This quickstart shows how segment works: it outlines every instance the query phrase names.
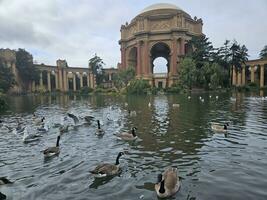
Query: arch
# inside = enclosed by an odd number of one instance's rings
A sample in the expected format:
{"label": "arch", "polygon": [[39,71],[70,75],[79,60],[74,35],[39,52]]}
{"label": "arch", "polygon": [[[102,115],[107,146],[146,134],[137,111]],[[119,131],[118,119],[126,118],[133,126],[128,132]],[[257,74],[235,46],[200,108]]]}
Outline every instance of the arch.
{"label": "arch", "polygon": [[128,57],[127,63],[127,67],[132,67],[136,70],[134,71],[137,71],[137,49],[136,47],[132,47],[129,52]]}
{"label": "arch", "polygon": [[150,50],[151,60],[151,70],[153,73],[154,69],[154,62],[157,58],[161,57],[167,60],[167,73],[169,73],[170,69],[170,55],[171,51],[169,45],[163,42],[158,42],[152,46]]}

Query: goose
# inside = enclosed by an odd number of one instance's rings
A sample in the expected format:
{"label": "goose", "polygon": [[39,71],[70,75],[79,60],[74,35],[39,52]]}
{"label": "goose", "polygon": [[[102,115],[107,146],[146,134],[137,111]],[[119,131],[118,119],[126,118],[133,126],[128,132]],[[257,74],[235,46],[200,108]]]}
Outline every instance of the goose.
{"label": "goose", "polygon": [[134,126],[131,130],[131,132],[125,132],[117,134],[116,135],[118,139],[128,141],[132,141],[136,139],[137,139],[136,130],[138,129],[135,127]]}
{"label": "goose", "polygon": [[69,125],[62,125],[59,127],[59,131],[61,135],[62,134],[68,132],[69,128]]}
{"label": "goose", "polygon": [[90,122],[95,119],[94,118],[93,116],[85,116],[84,119],[87,123],[92,123]]}
{"label": "goose", "polygon": [[211,126],[211,129],[217,132],[227,132],[227,131],[229,124],[230,123],[227,123],[223,125],[213,123]]}
{"label": "goose", "polygon": [[52,147],[49,147],[43,151],[44,156],[46,157],[50,157],[56,155],[58,155],[60,152],[59,143],[60,139],[60,135],[59,137],[58,135],[57,140],[56,146]]}
{"label": "goose", "polygon": [[79,121],[78,117],[73,114],[69,113],[67,113],[68,117],[72,118],[75,124],[77,124]]}
{"label": "goose", "polygon": [[6,195],[0,192],[0,200],[5,200],[7,198]]}
{"label": "goose", "polygon": [[105,133],[103,129],[102,130],[100,126],[100,122],[101,121],[97,120],[97,126],[98,126],[96,130],[96,135],[100,136],[103,135],[105,134],[103,133]]}
{"label": "goose", "polygon": [[173,168],[171,167],[167,169],[166,169],[164,173],[158,175],[158,182],[159,183],[155,184],[155,190],[159,198],[165,198],[173,196],[175,194],[176,194],[180,187],[180,183],[179,178],[177,174],[177,168]]}
{"label": "goose", "polygon": [[35,120],[35,125],[39,126],[37,125],[43,125],[44,123],[45,117],[40,118],[42,119],[35,119],[34,122]]}
{"label": "goose", "polygon": [[172,106],[175,108],[179,108],[180,106],[180,104],[173,104]]}
{"label": "goose", "polygon": [[103,163],[98,165],[91,171],[89,172],[92,173],[95,177],[99,178],[109,176],[115,175],[119,173],[120,171],[119,161],[120,157],[124,154],[123,152],[119,152],[119,153],[116,159],[116,163],[114,164],[107,163]]}
{"label": "goose", "polygon": [[12,182],[5,177],[0,177],[0,185],[10,184],[14,183]]}

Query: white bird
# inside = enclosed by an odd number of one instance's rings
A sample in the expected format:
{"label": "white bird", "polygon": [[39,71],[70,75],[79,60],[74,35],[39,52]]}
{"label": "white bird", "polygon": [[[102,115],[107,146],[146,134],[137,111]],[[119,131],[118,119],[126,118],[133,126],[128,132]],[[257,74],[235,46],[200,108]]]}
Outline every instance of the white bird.
{"label": "white bird", "polygon": [[125,105],[126,108],[128,105],[128,103],[126,101],[124,105]]}
{"label": "white bird", "polygon": [[220,97],[216,96],[216,100],[218,100],[218,98]]}
{"label": "white bird", "polygon": [[180,183],[179,178],[177,174],[177,168],[173,168],[169,167],[163,174],[159,174],[158,177],[158,182],[159,183],[155,184],[155,190],[159,198],[165,198],[170,197],[176,194],[178,191],[180,187]]}
{"label": "white bird", "polygon": [[189,101],[191,98],[191,96],[188,96]]}
{"label": "white bird", "polygon": [[31,129],[28,127],[26,127],[23,132],[23,139],[22,139],[24,143],[35,142],[33,141],[38,141],[41,136],[37,134],[36,135],[36,130]]}
{"label": "white bird", "polygon": [[180,106],[180,104],[173,104],[172,106],[175,108],[179,108]]}
{"label": "white bird", "polygon": [[212,98],[211,94],[209,97],[210,98]]}
{"label": "white bird", "polygon": [[149,101],[148,106],[149,107],[151,107],[151,103]]}

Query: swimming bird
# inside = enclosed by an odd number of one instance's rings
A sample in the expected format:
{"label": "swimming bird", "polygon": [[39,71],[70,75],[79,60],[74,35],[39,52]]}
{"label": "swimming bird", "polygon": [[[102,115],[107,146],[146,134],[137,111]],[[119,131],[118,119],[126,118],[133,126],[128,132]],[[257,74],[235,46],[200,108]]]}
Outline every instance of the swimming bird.
{"label": "swimming bird", "polygon": [[126,101],[124,105],[126,108],[128,105],[128,103]]}
{"label": "swimming bird", "polygon": [[98,126],[96,130],[96,135],[101,136],[105,134],[103,133],[105,133],[103,129],[101,129],[100,122],[101,121],[97,120],[97,126]]}
{"label": "swimming bird", "polygon": [[179,108],[180,106],[180,104],[173,104],[172,106],[175,108]]}
{"label": "swimming bird", "polygon": [[167,169],[166,169],[164,173],[158,175],[158,182],[159,183],[155,184],[155,190],[159,198],[165,198],[173,196],[175,194],[176,194],[180,187],[180,183],[179,178],[177,174],[177,168],[173,168],[171,167]]}
{"label": "swimming bird", "polygon": [[218,98],[220,97],[216,96],[216,100],[218,100]]}
{"label": "swimming bird", "polygon": [[12,182],[5,177],[0,177],[0,185],[10,184],[14,183]]}
{"label": "swimming bird", "polygon": [[149,101],[148,106],[149,107],[151,107],[151,103]]}
{"label": "swimming bird", "polygon": [[204,99],[201,99],[201,102],[204,103]]}
{"label": "swimming bird", "polygon": [[114,164],[106,163],[102,163],[98,165],[91,171],[89,172],[92,173],[95,177],[99,178],[109,176],[115,175],[119,173],[120,171],[120,165],[119,161],[120,157],[124,154],[123,152],[119,152],[119,153],[116,159],[116,163]]}
{"label": "swimming bird", "polygon": [[57,140],[56,146],[52,147],[49,147],[43,151],[44,156],[46,157],[50,157],[56,155],[58,155],[60,152],[59,143],[60,139],[60,135],[59,137],[58,135]]}
{"label": "swimming bird", "polygon": [[210,96],[209,94],[209,98],[212,98],[211,94]]}
{"label": "swimming bird", "polygon": [[136,139],[137,139],[136,130],[138,129],[135,127],[133,127],[130,132],[125,132],[117,134],[115,135],[119,138],[117,139],[128,141],[132,141]]}
{"label": "swimming bird", "polygon": [[5,200],[6,199],[6,195],[0,192],[0,200]]}
{"label": "swimming bird", "polygon": [[69,125],[62,125],[59,127],[59,131],[61,135],[62,134],[68,132],[69,128]]}
{"label": "swimming bird", "polygon": [[138,116],[137,115],[136,111],[132,111],[128,110],[129,115],[132,117]]}
{"label": "swimming bird", "polygon": [[93,119],[94,121],[94,117],[92,116],[85,116],[84,119],[87,123],[91,123],[92,121]]}
{"label": "swimming bird", "polygon": [[227,132],[228,127],[229,125],[229,123],[226,123],[223,125],[212,123],[211,128],[213,130],[217,132]]}
{"label": "swimming bird", "polygon": [[42,136],[35,133],[36,129],[33,129],[27,126],[27,128],[26,126],[23,132],[23,137],[22,139],[24,143],[28,143],[38,141],[41,136],[42,138]]}
{"label": "swimming bird", "polygon": [[79,121],[78,117],[73,114],[69,113],[67,113],[68,117],[72,118],[75,124],[77,124]]}
{"label": "swimming bird", "polygon": [[191,98],[191,96],[188,96],[189,101]]}
{"label": "swimming bird", "polygon": [[37,126],[45,124],[44,123],[45,117],[40,118],[42,119],[34,119],[36,127]]}

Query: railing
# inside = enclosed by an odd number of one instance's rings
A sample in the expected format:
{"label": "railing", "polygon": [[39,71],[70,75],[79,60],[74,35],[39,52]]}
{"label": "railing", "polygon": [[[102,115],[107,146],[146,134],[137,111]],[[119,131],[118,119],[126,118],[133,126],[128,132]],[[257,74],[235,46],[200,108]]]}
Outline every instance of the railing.
{"label": "railing", "polygon": [[168,74],[166,73],[154,73],[153,76],[155,78],[167,78],[168,76]]}

